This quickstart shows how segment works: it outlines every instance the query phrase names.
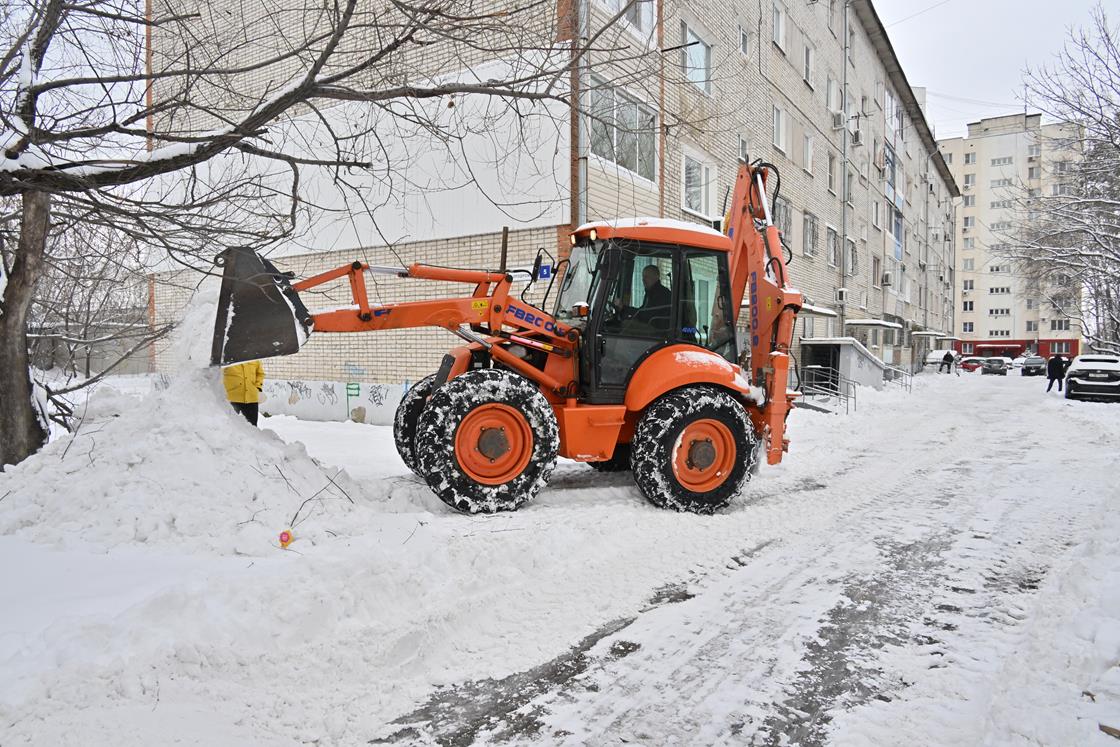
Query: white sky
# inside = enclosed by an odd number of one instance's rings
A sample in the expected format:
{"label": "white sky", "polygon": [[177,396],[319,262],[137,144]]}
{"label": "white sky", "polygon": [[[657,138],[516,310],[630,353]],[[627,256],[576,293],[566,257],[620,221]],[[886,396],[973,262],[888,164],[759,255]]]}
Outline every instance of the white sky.
{"label": "white sky", "polygon": [[[872,0],[912,86],[928,88],[928,115],[939,139],[965,135],[967,122],[990,116],[1022,111],[1023,69],[1048,63],[1064,44],[1069,27],[1090,25],[1090,10],[1098,4],[1095,0],[882,0]],[[1105,0],[1106,8],[1117,0]]]}

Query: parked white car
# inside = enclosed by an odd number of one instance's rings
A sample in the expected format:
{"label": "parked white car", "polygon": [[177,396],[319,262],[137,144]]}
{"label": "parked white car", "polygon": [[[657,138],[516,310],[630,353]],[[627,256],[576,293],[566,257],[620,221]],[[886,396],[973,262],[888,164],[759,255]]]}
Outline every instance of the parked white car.
{"label": "parked white car", "polygon": [[1097,354],[1088,354],[1074,358],[1067,368],[1065,378],[1065,395],[1066,399],[1091,398],[1105,398],[1109,399],[1120,398],[1120,356]]}

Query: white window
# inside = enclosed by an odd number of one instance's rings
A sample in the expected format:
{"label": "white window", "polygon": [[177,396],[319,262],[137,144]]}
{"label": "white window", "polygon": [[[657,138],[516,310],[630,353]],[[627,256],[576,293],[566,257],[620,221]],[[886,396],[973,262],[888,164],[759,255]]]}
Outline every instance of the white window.
{"label": "white window", "polygon": [[[655,0],[637,0],[626,9],[621,19],[644,36],[651,36],[655,28]],[[604,0],[606,6],[612,13],[617,13],[629,4],[629,0]]]}
{"label": "white window", "polygon": [[739,49],[742,54],[749,56],[750,54],[750,33],[747,29],[740,25],[739,28]]}
{"label": "white window", "polygon": [[749,163],[749,139],[742,135],[738,135],[738,157],[740,161]]}
{"label": "white window", "polygon": [[991,180],[990,186],[993,188],[1001,188],[1008,187],[1012,186],[1012,179],[1008,178],[1001,178],[997,179]]}
{"label": "white window", "polygon": [[1041,152],[1041,145],[1035,144],[1028,147],[1028,156],[1032,157],[1036,157],[1040,156]]}
{"label": "white window", "polygon": [[837,266],[839,259],[839,235],[835,229],[830,226],[826,228],[826,247],[828,264],[833,267]]}
{"label": "white window", "polygon": [[691,28],[683,20],[681,24],[682,34],[682,64],[686,79],[706,94],[711,92],[711,46]]}
{"label": "white window", "polygon": [[963,312],[970,312],[974,311],[974,301],[963,301]]}
{"label": "white window", "polygon": [[947,165],[952,165],[952,153],[943,153],[942,155],[944,160]]}
{"label": "white window", "polygon": [[804,50],[803,63],[803,80],[812,87],[814,83],[815,50],[811,44],[806,43]]}
{"label": "white window", "polygon": [[838,0],[828,0],[828,5],[827,9],[828,17],[827,21],[828,27],[833,33],[835,36],[835,30],[838,4]]}
{"label": "white window", "polygon": [[1052,319],[1050,322],[1050,331],[1070,331],[1070,319]]}
{"label": "white window", "polygon": [[993,158],[990,162],[991,166],[1001,166],[1012,165],[1014,161],[1014,157],[1007,157]]}
{"label": "white window", "polygon": [[1029,167],[1028,172],[1028,178],[1032,180],[1039,179],[1041,178],[1041,167]]}
{"label": "white window", "polygon": [[814,139],[810,134],[804,134],[802,144],[802,153],[803,167],[805,171],[811,174],[813,173]]}
{"label": "white window", "polygon": [[975,186],[976,182],[976,174],[965,174],[964,177],[964,187],[970,187]]}
{"label": "white window", "polygon": [[963,332],[970,333],[974,331],[974,322],[962,322],[962,328]]}
{"label": "white window", "polygon": [[990,207],[993,209],[1007,209],[1012,207],[1012,200],[1008,199],[1003,200],[998,200],[990,202]]}
{"label": "white window", "polygon": [[963,227],[967,229],[975,227],[976,223],[976,218],[972,216],[966,216],[963,220]]}
{"label": "white window", "polygon": [[655,181],[657,120],[656,111],[608,85],[601,79],[593,77],[590,95],[591,137],[591,150],[594,155],[614,163],[651,181]]}
{"label": "white window", "polygon": [[1009,231],[1012,227],[1012,223],[1009,221],[998,221],[992,223],[990,227],[992,231]]}
{"label": "white window", "polygon": [[995,329],[993,330],[989,330],[989,335],[992,337],[1010,337],[1010,330],[1002,329]]}
{"label": "white window", "polygon": [[683,173],[682,208],[705,219],[711,219],[715,212],[713,205],[716,168],[712,161],[701,157],[697,154],[685,153],[683,161]]}
{"label": "white window", "polygon": [[829,153],[828,158],[828,190],[834,194],[836,193],[836,176],[837,160],[834,154]]}
{"label": "white window", "polygon": [[962,354],[972,354],[974,350],[972,343],[962,343],[961,350]]}
{"label": "white window", "polygon": [[964,161],[965,165],[972,165],[976,164],[977,160],[976,153],[966,153]]}
{"label": "white window", "polygon": [[871,201],[872,217],[872,225],[877,229],[881,227],[881,202],[876,199]]}
{"label": "white window", "polygon": [[1069,354],[1071,351],[1071,344],[1068,342],[1056,342],[1050,344],[1050,350],[1052,354]]}
{"label": "white window", "polygon": [[972,258],[963,259],[962,270],[967,271],[975,271],[975,260]]}
{"label": "white window", "polygon": [[772,21],[773,41],[784,53],[786,46],[787,22],[787,12],[783,5],[775,1],[773,6]]}
{"label": "white window", "polygon": [[817,248],[819,239],[819,222],[817,217],[809,212],[805,212],[803,218],[803,253],[807,256],[815,256],[817,252]]}
{"label": "white window", "polygon": [[881,259],[877,256],[872,257],[872,285],[877,288],[881,287],[882,277],[882,264]]}
{"label": "white window", "polygon": [[845,242],[845,274],[852,277],[858,270],[858,254],[855,241],[849,238]]}
{"label": "white window", "polygon": [[965,238],[963,241],[963,248],[967,250],[975,249],[975,238]]}
{"label": "white window", "polygon": [[786,237],[790,237],[792,230],[792,206],[788,199],[779,196],[774,202],[772,206],[772,214],[774,223],[778,228],[782,235]]}
{"label": "white window", "polygon": [[826,104],[829,111],[835,113],[842,111],[843,107],[841,86],[838,81],[829,76],[827,79],[826,100]]}
{"label": "white window", "polygon": [[1010,308],[992,308],[988,310],[990,316],[1006,316],[1010,315]]}
{"label": "white window", "polygon": [[975,195],[965,195],[963,198],[963,207],[974,207],[976,204],[976,199]]}
{"label": "white window", "polygon": [[1026,321],[1026,332],[1035,332],[1039,331],[1039,325],[1038,321]]}
{"label": "white window", "polygon": [[775,147],[784,153],[787,152],[787,135],[786,131],[787,125],[787,119],[785,111],[776,105],[773,108],[773,143]]}
{"label": "white window", "polygon": [[962,280],[962,290],[967,291],[974,290],[974,280],[970,279]]}

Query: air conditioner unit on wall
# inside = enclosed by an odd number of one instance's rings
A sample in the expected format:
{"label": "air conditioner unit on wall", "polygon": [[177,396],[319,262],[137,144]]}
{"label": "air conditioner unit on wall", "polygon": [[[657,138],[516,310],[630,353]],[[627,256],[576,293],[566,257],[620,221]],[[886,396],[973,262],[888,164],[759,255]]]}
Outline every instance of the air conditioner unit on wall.
{"label": "air conditioner unit on wall", "polygon": [[832,128],[835,130],[841,130],[844,126],[844,114],[841,112],[832,112]]}
{"label": "air conditioner unit on wall", "polygon": [[892,278],[890,273],[884,273],[881,279],[881,285],[886,287],[892,285]]}
{"label": "air conditioner unit on wall", "polygon": [[844,304],[847,302],[848,294],[848,288],[838,288],[836,292],[836,302],[840,304]]}
{"label": "air conditioner unit on wall", "polygon": [[862,131],[857,130],[851,134],[851,144],[854,146],[858,146],[862,145]]}

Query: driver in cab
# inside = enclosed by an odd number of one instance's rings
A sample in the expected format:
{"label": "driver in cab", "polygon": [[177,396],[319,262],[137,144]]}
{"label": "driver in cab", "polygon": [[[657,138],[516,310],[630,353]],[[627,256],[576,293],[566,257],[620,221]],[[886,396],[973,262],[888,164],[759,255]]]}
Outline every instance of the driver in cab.
{"label": "driver in cab", "polygon": [[671,290],[662,284],[660,269],[655,265],[647,265],[642,272],[642,278],[645,294],[641,305],[637,308],[626,306],[619,298],[612,299],[612,303],[619,311],[622,319],[632,319],[645,324],[659,332],[667,332],[669,328],[672,297]]}

